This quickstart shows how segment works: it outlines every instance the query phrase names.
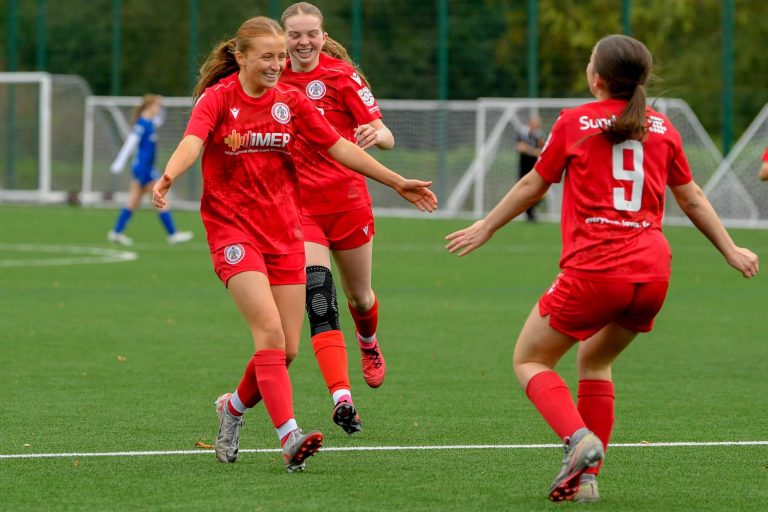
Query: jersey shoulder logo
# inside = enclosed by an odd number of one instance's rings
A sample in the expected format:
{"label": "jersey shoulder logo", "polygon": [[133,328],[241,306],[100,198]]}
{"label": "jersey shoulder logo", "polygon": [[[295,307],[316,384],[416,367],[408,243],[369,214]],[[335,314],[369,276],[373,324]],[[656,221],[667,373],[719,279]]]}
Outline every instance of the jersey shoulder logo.
{"label": "jersey shoulder logo", "polygon": [[285,103],[278,102],[273,105],[271,112],[274,119],[278,122],[282,124],[286,124],[290,121],[291,113],[289,108]]}
{"label": "jersey shoulder logo", "polygon": [[362,86],[362,81],[359,75],[355,72],[349,77],[354,81],[360,86]]}
{"label": "jersey shoulder logo", "polygon": [[361,99],[366,106],[373,106],[375,102],[375,99],[372,94],[368,87],[364,87],[358,90],[358,94]]}
{"label": "jersey shoulder logo", "polygon": [[244,247],[240,244],[234,244],[227,246],[224,250],[224,254],[226,262],[233,265],[238,263],[244,258],[245,252]]}
{"label": "jersey shoulder logo", "polygon": [[319,80],[315,80],[307,84],[306,89],[306,94],[309,98],[314,100],[318,100],[324,97],[327,91],[325,84]]}
{"label": "jersey shoulder logo", "polygon": [[238,116],[241,109],[234,107],[230,109],[230,110],[234,118],[237,119]]}

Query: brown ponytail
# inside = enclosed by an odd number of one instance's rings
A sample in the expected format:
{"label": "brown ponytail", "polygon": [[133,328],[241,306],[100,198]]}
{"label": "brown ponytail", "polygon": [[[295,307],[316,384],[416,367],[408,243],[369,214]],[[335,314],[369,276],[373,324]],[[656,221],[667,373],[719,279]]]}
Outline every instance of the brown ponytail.
{"label": "brown ponytail", "polygon": [[645,85],[650,75],[652,64],[652,57],[646,46],[641,42],[628,36],[620,35],[610,35],[600,40],[595,47],[593,54],[594,71],[605,81],[610,97],[629,100],[626,107],[617,119],[602,132],[614,144],[623,142],[629,139],[642,140],[647,133],[646,100]]}
{"label": "brown ponytail", "polygon": [[357,65],[350,57],[345,47],[333,39],[328,37],[323,45],[322,52],[334,58],[345,61],[355,69],[357,74],[365,84],[365,86],[370,88],[370,84],[360,68]]}

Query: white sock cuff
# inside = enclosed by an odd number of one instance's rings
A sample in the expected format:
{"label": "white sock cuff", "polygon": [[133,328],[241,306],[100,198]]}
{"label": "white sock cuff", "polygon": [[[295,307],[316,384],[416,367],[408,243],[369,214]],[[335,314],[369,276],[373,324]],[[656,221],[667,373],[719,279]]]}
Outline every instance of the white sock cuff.
{"label": "white sock cuff", "polygon": [[248,409],[248,407],[244,405],[239,397],[237,390],[231,395],[230,399],[230,403],[235,410],[242,414],[244,414]]}
{"label": "white sock cuff", "polygon": [[351,391],[347,389],[339,389],[332,394],[332,398],[334,402],[334,405],[338,403],[341,397],[348,395],[351,399]]}
{"label": "white sock cuff", "polygon": [[292,418],[276,428],[277,435],[279,440],[281,440],[291,432],[298,428],[298,424],[294,418]]}
{"label": "white sock cuff", "polygon": [[376,342],[376,336],[375,332],[372,336],[367,337],[361,336],[358,331],[357,336],[359,342],[365,344],[372,344]]}

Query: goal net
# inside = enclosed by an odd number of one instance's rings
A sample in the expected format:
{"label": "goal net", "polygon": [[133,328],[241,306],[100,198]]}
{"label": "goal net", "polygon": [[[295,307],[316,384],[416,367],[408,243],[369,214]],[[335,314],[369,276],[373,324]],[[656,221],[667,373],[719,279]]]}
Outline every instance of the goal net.
{"label": "goal net", "polygon": [[735,145],[725,160],[724,159],[712,177],[703,188],[705,192],[725,222],[729,224],[744,227],[768,227],[768,187],[759,182],[758,173],[762,163],[762,156],[768,145],[768,103],[763,108]]}
{"label": "goal net", "polygon": [[[477,100],[474,155],[470,165],[448,197],[443,203],[450,216],[468,212],[474,217],[482,216],[497,204],[518,179],[519,154],[516,148],[516,134],[527,127],[529,118],[534,115],[540,117],[543,133],[549,131],[563,108],[571,108],[591,100],[585,99],[523,99],[490,98]],[[668,116],[681,134],[686,152],[697,182],[704,183],[709,181],[722,161],[722,156],[688,105],[680,99],[659,98],[650,100],[654,108]],[[554,184],[537,208],[540,217],[554,221],[559,220],[562,191],[562,184]],[[668,223],[684,222],[684,216],[671,196],[667,200],[665,216]]]}
{"label": "goal net", "polygon": [[0,201],[17,201],[56,202],[65,200],[68,194],[79,191],[82,162],[82,127],[85,98],[92,92],[82,77],[74,75],[53,75],[42,72],[0,72],[0,79],[0,145]]}
{"label": "goal net", "polygon": [[[516,132],[526,127],[529,117],[534,114],[541,118],[543,132],[549,130],[562,109],[577,106],[588,99],[527,99],[490,98],[469,101],[380,100],[385,122],[396,137],[395,150],[389,151],[371,150],[371,154],[384,164],[406,176],[433,181],[433,189],[440,199],[440,209],[433,217],[478,217],[488,212],[518,180],[518,155],[516,148]],[[129,123],[133,108],[141,102],[139,97],[92,96],[86,100],[83,145],[82,200],[87,204],[112,199],[121,200],[131,178],[128,170],[116,176],[108,170],[130,129]],[[656,109],[668,116],[680,132],[697,182],[704,185],[714,178],[723,160],[721,154],[686,103],[677,99],[660,98],[651,100]],[[165,97],[166,120],[158,131],[158,169],[162,168],[181,138],[191,110],[191,99]],[[387,187],[368,181],[376,214],[394,216],[415,216],[420,213]],[[174,187],[173,207],[198,208],[202,186],[199,168],[186,173]],[[537,208],[541,218],[559,221],[561,188],[555,184]],[[673,199],[668,197],[666,216],[668,222],[686,222]],[[738,193],[728,188],[736,185],[725,180],[715,199]]]}
{"label": "goal net", "polygon": [[[130,164],[126,165],[122,173],[116,175],[110,172],[110,167],[131,130],[132,111],[143,102],[141,97],[115,96],[92,96],[86,99],[83,141],[82,185],[80,199],[85,204],[97,204],[104,201],[125,201],[131,178]],[[157,142],[156,165],[161,173],[165,165],[181,139],[187,124],[192,106],[191,97],[163,97],[163,106],[165,113],[164,123],[156,130]],[[198,171],[190,170],[179,181],[172,191],[173,207],[198,208],[201,191],[201,178]]]}

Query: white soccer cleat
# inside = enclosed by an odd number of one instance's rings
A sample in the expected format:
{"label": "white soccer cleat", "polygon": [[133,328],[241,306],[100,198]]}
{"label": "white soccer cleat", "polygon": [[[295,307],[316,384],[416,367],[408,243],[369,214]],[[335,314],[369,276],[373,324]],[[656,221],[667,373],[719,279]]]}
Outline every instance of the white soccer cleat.
{"label": "white soccer cleat", "polygon": [[125,246],[129,246],[133,245],[133,240],[122,233],[118,233],[114,231],[109,231],[107,237],[108,241],[120,244]]}
{"label": "white soccer cleat", "polygon": [[193,233],[189,231],[177,231],[175,234],[169,235],[167,239],[169,244],[173,245],[186,242],[193,238]]}

